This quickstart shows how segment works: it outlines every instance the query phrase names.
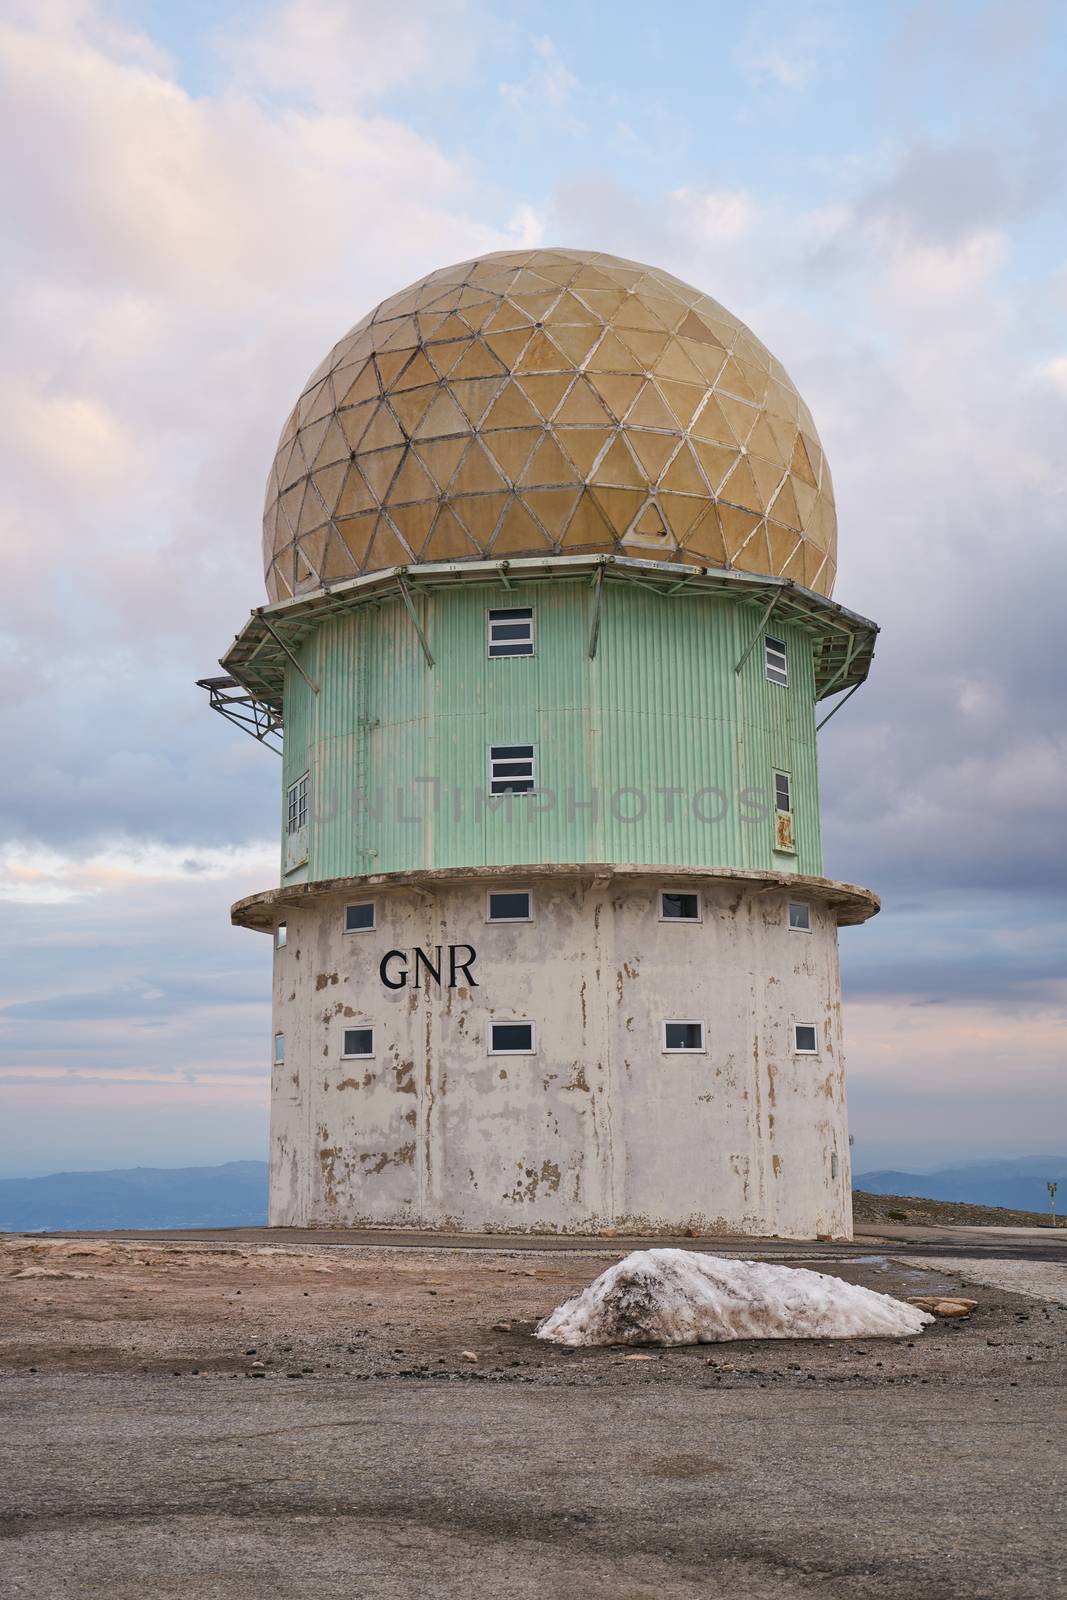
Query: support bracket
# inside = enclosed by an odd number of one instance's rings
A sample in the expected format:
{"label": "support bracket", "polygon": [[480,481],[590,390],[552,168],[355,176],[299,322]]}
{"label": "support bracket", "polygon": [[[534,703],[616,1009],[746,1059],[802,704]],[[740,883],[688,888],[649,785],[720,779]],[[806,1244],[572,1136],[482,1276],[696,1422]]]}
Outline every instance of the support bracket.
{"label": "support bracket", "polygon": [[588,649],[588,656],[590,660],[594,659],[597,652],[599,636],[603,595],[604,575],[604,567],[602,563],[598,568],[593,583],[594,592],[593,613],[591,621]]}
{"label": "support bracket", "polygon": [[316,682],[311,678],[302,665],[293,650],[277,631],[264,613],[263,608],[259,608],[254,614],[258,616],[269,633],[289,658],[313,693],[318,695],[320,691]]}
{"label": "support bracket", "polygon": [[404,571],[399,571],[397,577],[398,585],[405,605],[416,632],[428,667],[432,669],[435,664],[425,634],[418,618]]}
{"label": "support bracket", "polygon": [[258,699],[230,676],[197,679],[197,686],[208,691],[210,707],[232,723],[250,734],[259,742],[277,754],[282,755],[283,724],[281,714]]}
{"label": "support bracket", "polygon": [[753,636],[745,650],[735,666],[735,673],[739,675],[762,633],[769,618],[785,591],[784,588],[779,588],[773,596],[764,611]]}

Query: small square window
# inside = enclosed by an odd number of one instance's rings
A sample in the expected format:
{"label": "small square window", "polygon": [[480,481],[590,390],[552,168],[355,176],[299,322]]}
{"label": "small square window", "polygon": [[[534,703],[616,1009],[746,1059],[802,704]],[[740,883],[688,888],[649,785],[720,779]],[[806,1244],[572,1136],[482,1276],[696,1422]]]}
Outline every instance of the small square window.
{"label": "small square window", "polygon": [[374,1056],[374,1031],[372,1027],[359,1027],[355,1028],[346,1028],[343,1033],[343,1058],[365,1058]]}
{"label": "small square window", "polygon": [[350,904],[345,907],[345,932],[364,931],[374,930],[376,924],[375,911],[375,901]]}
{"label": "small square window", "polygon": [[819,1051],[817,1026],[813,1024],[796,1023],[794,1027],[794,1053],[818,1055]]}
{"label": "small square window", "polygon": [[677,920],[681,921],[698,922],[702,921],[700,895],[696,893],[677,891],[662,891],[660,898],[660,920],[665,921]]}
{"label": "small square window", "polygon": [[502,608],[488,610],[488,654],[490,658],[529,656],[534,655],[534,613],[532,608]]}
{"label": "small square window", "polygon": [[507,890],[509,891],[490,891],[487,896],[486,921],[491,922],[528,922],[532,920],[531,894],[527,891]]}
{"label": "small square window", "polygon": [[489,1055],[513,1054],[530,1055],[536,1053],[536,1039],[534,1023],[530,1021],[490,1022]]}
{"label": "small square window", "polygon": [[290,835],[298,832],[307,824],[308,812],[308,788],[309,774],[305,773],[294,783],[289,786],[287,792],[287,830]]}
{"label": "small square window", "polygon": [[666,1021],[663,1025],[663,1049],[665,1053],[705,1053],[705,1025],[703,1021],[685,1020],[687,1021]]}
{"label": "small square window", "polygon": [[284,1034],[278,1032],[274,1037],[274,1062],[279,1065],[284,1063],[285,1059],[285,1045]]}
{"label": "small square window", "polygon": [[286,946],[287,942],[287,923],[281,922],[276,925],[275,934],[275,948],[280,950]]}
{"label": "small square window", "polygon": [[782,686],[788,686],[787,642],[765,635],[765,672],[768,680]]}
{"label": "small square window", "polygon": [[535,768],[535,748],[532,744],[492,746],[489,753],[489,782],[491,796],[509,793],[529,793],[535,790],[536,773]]}
{"label": "small square window", "polygon": [[812,927],[811,920],[811,906],[805,902],[790,902],[788,906],[788,925],[790,930],[810,932]]}

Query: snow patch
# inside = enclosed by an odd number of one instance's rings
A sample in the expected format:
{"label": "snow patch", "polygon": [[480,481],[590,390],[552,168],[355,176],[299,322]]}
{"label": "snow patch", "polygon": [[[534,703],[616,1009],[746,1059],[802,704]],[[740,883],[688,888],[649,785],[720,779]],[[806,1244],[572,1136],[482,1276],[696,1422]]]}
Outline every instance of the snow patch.
{"label": "snow patch", "polygon": [[896,1337],[917,1334],[934,1319],[929,1313],[886,1295],[810,1270],[664,1248],[634,1252],[599,1276],[586,1290],[557,1308],[536,1328],[536,1338],[568,1346],[655,1344],[674,1345],[747,1339],[796,1338]]}

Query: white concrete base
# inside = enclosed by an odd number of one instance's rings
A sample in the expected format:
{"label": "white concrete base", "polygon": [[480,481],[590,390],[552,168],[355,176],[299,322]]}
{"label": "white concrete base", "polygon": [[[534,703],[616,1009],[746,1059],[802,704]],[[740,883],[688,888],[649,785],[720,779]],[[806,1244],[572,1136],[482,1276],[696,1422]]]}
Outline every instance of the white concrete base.
{"label": "white concrete base", "polygon": [[[287,921],[287,943],[275,953],[274,1031],[284,1036],[285,1061],[273,1070],[269,1222],[277,1226],[384,1224],[500,1231],[730,1231],[790,1237],[851,1237],[850,1171],[840,1019],[836,907],[799,887],[703,875],[598,878],[557,872],[548,877],[427,878],[418,883],[305,893],[298,903],[276,904],[271,919]],[[531,888],[535,920],[528,923],[486,923],[486,892],[489,885]],[[501,1057],[488,1052],[492,1019],[536,1022],[537,1054]],[[659,890],[674,886],[701,893],[702,922],[660,921]],[[663,1022],[704,1020],[705,1053],[665,1054]],[[380,962],[396,949],[386,971],[395,982],[420,946],[435,966],[441,945],[440,984],[421,964],[418,982],[391,989],[382,982]],[[368,1025],[376,1031],[371,1059],[342,1059],[344,1028]],[[369,897],[376,903],[376,928],[345,934],[344,904]],[[820,1054],[795,1054],[793,1024],[815,1023]],[[810,901],[812,932],[788,928],[789,899]],[[474,947],[470,970],[449,972],[450,945]]]}
{"label": "white concrete base", "polygon": [[[835,909],[797,888],[705,877],[483,876],[336,892],[333,886],[274,912],[286,921],[286,945],[275,953],[274,1030],[285,1038],[285,1063],[275,1066],[270,1129],[270,1221],[273,1226],[413,1226],[512,1232],[693,1229],[798,1238],[851,1236],[851,1197]],[[489,886],[531,886],[533,923],[486,923],[486,891]],[[490,1020],[529,1019],[537,1026],[537,1054],[501,1057],[489,1052]],[[702,923],[661,922],[658,892],[673,885],[701,893]],[[664,1021],[705,1021],[705,1053],[665,1054]],[[418,980],[390,990],[381,980],[381,957],[399,949],[385,970],[395,982],[420,946],[435,966],[442,945],[440,985],[422,965]],[[344,934],[344,905],[368,897],[377,905],[375,930]],[[344,1028],[374,1026],[374,1058],[341,1059]],[[815,1024],[818,1056],[793,1051],[794,1022]],[[789,930],[789,899],[809,899],[812,933]],[[474,963],[450,977],[450,946],[474,946]]]}

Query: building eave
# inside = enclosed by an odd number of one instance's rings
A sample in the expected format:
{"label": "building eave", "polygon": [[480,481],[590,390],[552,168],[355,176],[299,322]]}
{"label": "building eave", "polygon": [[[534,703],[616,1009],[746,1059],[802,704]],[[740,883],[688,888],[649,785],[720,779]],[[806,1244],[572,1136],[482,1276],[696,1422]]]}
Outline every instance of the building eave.
{"label": "building eave", "polygon": [[815,648],[816,699],[856,688],[868,677],[878,630],[876,623],[786,578],[708,567],[697,567],[612,555],[579,555],[419,564],[389,568],[255,609],[219,663],[258,702],[281,715],[286,664],[303,643],[326,619],[367,604],[446,589],[457,583],[502,584],[570,580],[636,585],[671,599],[702,595],[727,596],[751,604],[756,618],[760,609],[811,634]]}
{"label": "building eave", "polygon": [[879,913],[880,898],[871,890],[849,883],[812,875],[744,869],[664,865],[572,864],[537,863],[524,865],[464,867],[377,873],[290,884],[242,898],[231,907],[232,925],[269,933],[288,912],[333,896],[364,895],[377,890],[410,889],[431,896],[437,889],[472,883],[561,881],[571,879],[621,883],[642,879],[673,883],[735,884],[754,893],[779,890],[823,904],[834,911],[838,926],[857,925]]}

